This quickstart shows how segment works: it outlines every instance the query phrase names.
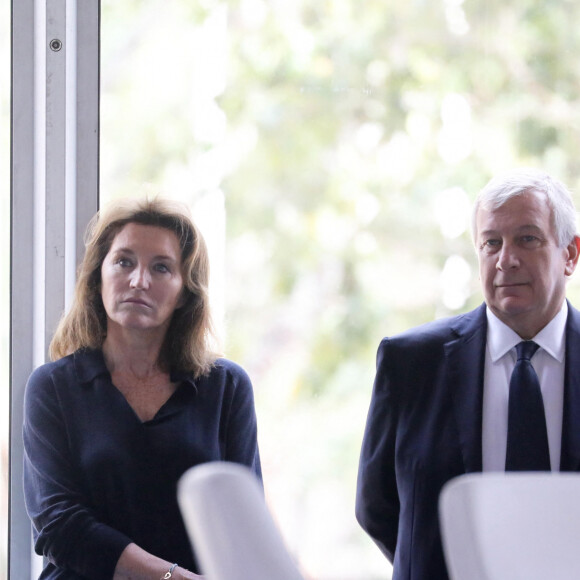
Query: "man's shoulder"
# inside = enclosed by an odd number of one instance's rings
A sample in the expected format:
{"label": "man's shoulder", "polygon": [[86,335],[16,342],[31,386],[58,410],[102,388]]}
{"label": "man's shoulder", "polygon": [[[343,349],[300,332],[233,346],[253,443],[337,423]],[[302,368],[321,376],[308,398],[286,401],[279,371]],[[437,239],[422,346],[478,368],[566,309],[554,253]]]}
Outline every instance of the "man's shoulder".
{"label": "man's shoulder", "polygon": [[485,304],[471,311],[461,314],[442,318],[428,322],[383,339],[382,343],[389,343],[404,346],[423,344],[424,345],[432,345],[445,343],[475,331],[486,324]]}
{"label": "man's shoulder", "polygon": [[572,324],[580,328],[580,310],[571,304],[570,300],[567,300],[568,312],[568,324]]}

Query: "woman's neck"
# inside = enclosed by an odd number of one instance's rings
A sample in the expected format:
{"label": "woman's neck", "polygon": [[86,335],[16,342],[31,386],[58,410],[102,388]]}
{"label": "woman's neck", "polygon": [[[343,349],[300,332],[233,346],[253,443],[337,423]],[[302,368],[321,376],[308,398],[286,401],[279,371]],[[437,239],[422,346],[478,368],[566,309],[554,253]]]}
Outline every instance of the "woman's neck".
{"label": "woman's neck", "polygon": [[143,378],[160,373],[159,360],[162,344],[158,337],[152,337],[143,332],[135,333],[123,332],[121,337],[117,332],[109,330],[102,347],[107,369],[112,373],[129,373],[137,377]]}

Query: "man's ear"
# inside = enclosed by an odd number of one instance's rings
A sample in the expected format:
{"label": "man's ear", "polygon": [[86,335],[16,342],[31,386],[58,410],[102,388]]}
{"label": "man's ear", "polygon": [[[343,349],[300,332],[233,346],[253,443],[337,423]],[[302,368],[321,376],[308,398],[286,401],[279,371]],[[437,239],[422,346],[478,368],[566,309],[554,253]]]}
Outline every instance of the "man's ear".
{"label": "man's ear", "polygon": [[575,236],[566,249],[568,253],[567,259],[565,263],[565,272],[566,276],[571,276],[575,270],[580,256],[580,237]]}

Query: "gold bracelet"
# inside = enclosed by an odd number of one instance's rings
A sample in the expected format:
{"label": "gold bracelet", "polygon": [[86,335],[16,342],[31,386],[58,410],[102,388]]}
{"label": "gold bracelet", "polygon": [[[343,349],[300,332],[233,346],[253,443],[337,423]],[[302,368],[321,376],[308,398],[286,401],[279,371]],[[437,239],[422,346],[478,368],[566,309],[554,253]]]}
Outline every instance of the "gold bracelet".
{"label": "gold bracelet", "polygon": [[163,580],[169,580],[171,577],[172,579],[172,574],[175,569],[178,565],[177,563],[173,563],[167,573],[160,579]]}

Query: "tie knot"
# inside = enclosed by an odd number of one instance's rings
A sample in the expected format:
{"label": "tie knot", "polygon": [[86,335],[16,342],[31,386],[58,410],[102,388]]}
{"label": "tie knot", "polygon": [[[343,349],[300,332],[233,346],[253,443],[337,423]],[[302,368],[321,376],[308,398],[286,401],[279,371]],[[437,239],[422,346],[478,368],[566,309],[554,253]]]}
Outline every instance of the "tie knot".
{"label": "tie knot", "polygon": [[539,347],[539,345],[533,341],[529,340],[520,342],[516,347],[517,355],[517,361],[522,359],[526,360],[530,360],[535,353]]}

